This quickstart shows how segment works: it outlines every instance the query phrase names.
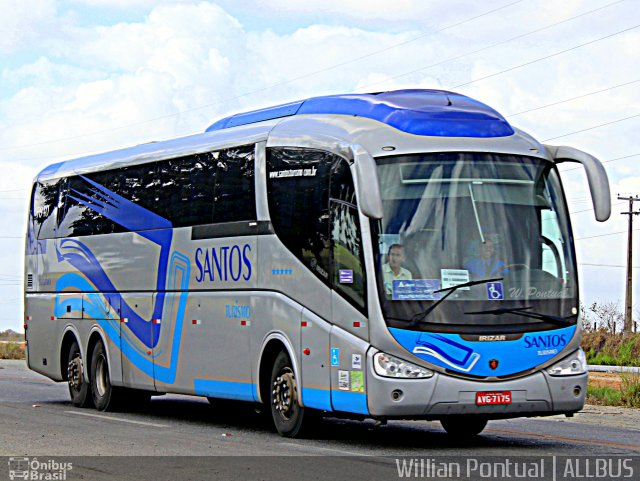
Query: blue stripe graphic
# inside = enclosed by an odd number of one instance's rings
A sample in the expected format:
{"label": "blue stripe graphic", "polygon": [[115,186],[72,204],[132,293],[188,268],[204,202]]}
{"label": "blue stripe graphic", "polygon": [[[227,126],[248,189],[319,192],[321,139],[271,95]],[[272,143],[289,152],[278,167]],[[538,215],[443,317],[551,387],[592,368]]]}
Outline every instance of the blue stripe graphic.
{"label": "blue stripe graphic", "polygon": [[355,413],[368,415],[369,413],[367,401],[367,395],[364,393],[360,393],[345,391],[332,390],[331,392],[333,409],[339,411]]}
{"label": "blue stripe graphic", "polygon": [[331,398],[331,394],[330,390],[319,389],[315,388],[308,388],[302,387],[302,401],[304,406],[306,407],[318,409],[326,411],[332,411]]}
{"label": "blue stripe graphic", "polygon": [[213,380],[194,379],[194,390],[196,395],[200,395],[219,398],[240,400],[247,401],[255,401],[254,395],[256,388],[255,384],[248,382],[234,382]]}

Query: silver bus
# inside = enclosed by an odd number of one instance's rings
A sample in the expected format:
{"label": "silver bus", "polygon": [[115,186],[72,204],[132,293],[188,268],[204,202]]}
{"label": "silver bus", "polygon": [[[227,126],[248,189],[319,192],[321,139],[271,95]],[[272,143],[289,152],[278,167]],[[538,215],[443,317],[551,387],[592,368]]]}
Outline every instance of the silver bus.
{"label": "silver bus", "polygon": [[587,175],[597,220],[604,221],[611,215],[608,179],[599,160],[571,147],[543,145],[508,123],[499,113],[478,101],[449,91],[405,90],[378,93],[325,96],[231,116],[212,124],[204,133],[61,162],[47,167],[34,180],[26,237],[25,324],[29,368],[67,384],[73,405],[111,411],[147,401],[153,394],[178,393],[263,404],[281,436],[297,437],[317,414],[358,418],[439,420],[451,435],[476,435],[491,419],[576,413],[584,406],[587,380],[586,361],[580,346],[578,283],[574,242],[557,163],[581,162]]}

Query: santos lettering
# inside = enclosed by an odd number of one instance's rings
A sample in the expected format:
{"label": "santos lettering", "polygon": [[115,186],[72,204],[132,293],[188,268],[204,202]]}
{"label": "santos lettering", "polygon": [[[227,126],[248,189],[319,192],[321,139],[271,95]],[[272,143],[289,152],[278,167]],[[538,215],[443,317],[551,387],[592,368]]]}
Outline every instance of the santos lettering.
{"label": "santos lettering", "polygon": [[524,340],[526,349],[533,348],[552,348],[564,346],[567,344],[566,338],[566,334],[546,334],[548,335],[525,336]]}
{"label": "santos lettering", "polygon": [[242,278],[244,280],[250,280],[252,273],[252,265],[249,256],[251,249],[250,245],[246,244],[242,247],[236,245],[232,246],[213,247],[209,249],[197,248],[195,254],[195,263],[197,268],[196,281],[199,283],[206,281],[212,282],[219,281],[238,281]]}

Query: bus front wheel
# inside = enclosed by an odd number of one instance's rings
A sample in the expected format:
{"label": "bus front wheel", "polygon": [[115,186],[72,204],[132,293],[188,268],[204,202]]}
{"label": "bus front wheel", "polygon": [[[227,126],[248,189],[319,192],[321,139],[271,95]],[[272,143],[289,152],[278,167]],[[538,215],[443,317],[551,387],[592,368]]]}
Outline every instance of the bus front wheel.
{"label": "bus front wheel", "polygon": [[274,363],[271,376],[270,391],[270,403],[272,416],[276,429],[280,435],[293,438],[301,434],[306,414],[305,409],[298,404],[298,390],[297,383],[290,359],[287,353],[283,351],[277,355]]}
{"label": "bus front wheel", "polygon": [[477,435],[483,431],[487,424],[487,419],[480,417],[474,417],[461,416],[457,417],[453,417],[440,420],[442,426],[449,435],[455,437],[468,437]]}
{"label": "bus front wheel", "polygon": [[72,405],[76,407],[90,407],[92,399],[89,390],[89,384],[85,381],[84,370],[84,364],[78,343],[75,340],[71,345],[68,353],[67,378]]}

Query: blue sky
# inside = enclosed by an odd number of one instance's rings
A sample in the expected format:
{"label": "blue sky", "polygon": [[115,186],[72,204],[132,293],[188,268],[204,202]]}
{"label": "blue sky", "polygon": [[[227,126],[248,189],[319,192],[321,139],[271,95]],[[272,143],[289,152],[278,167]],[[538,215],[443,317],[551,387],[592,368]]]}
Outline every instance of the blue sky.
{"label": "blue sky", "polygon": [[477,98],[505,114],[512,123],[542,140],[578,147],[602,158],[610,176],[614,206],[611,219],[603,224],[594,222],[584,176],[579,169],[563,173],[577,242],[584,301],[623,302],[626,253],[626,220],[616,194],[640,194],[638,128],[640,124],[640,17],[635,0],[489,0],[330,0],[194,1],[108,0],[0,0],[0,161],[4,175],[0,177],[0,210],[4,226],[0,241],[0,329],[22,327],[22,260],[28,192],[33,175],[49,163],[90,153],[200,132],[220,116],[322,94],[387,90],[399,88],[446,88]]}

